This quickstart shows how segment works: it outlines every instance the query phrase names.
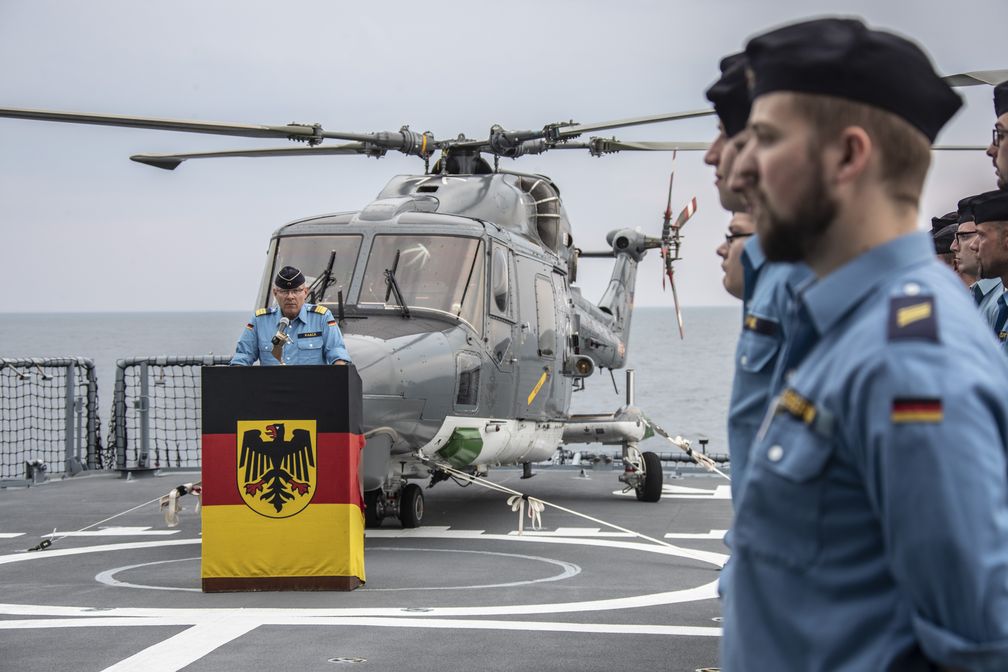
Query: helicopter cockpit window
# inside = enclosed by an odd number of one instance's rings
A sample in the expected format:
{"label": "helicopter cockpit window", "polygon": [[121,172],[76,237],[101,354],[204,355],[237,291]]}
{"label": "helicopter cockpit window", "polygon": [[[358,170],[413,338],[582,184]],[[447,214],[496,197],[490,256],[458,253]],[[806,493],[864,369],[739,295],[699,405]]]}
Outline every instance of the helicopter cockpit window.
{"label": "helicopter cockpit window", "polygon": [[387,271],[391,271],[406,306],[449,313],[462,319],[482,334],[485,289],[484,280],[483,244],[480,239],[434,235],[377,235],[374,239],[364,275],[359,304],[378,304],[392,309],[399,308],[395,292],[390,290]]}
{"label": "helicopter cockpit window", "polygon": [[[276,270],[288,265],[299,268],[304,275],[309,289],[308,303],[338,304],[338,292],[342,291],[346,302],[347,290],[354,272],[362,239],[360,235],[347,235],[295,236],[280,238],[277,242],[276,256],[270,278],[275,274]],[[267,304],[273,299],[267,294],[266,298]]]}

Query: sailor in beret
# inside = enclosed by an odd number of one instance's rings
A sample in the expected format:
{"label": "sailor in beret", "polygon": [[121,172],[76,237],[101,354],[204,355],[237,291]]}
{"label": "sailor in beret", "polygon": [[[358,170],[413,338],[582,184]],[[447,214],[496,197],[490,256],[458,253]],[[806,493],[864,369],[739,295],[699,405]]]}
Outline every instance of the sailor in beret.
{"label": "sailor in beret", "polygon": [[951,248],[955,256],[958,274],[967,283],[975,302],[983,317],[988,323],[993,324],[997,300],[1003,291],[1003,287],[1000,278],[984,278],[980,277],[979,261],[971,244],[977,234],[977,230],[971,205],[976,196],[970,196],[959,200],[957,210],[957,231]]}
{"label": "sailor in beret", "polygon": [[284,365],[348,364],[352,362],[345,346],[341,331],[331,312],[323,306],[306,303],[308,288],[300,270],[291,266],[285,266],[277,272],[272,291],[278,305],[257,310],[240,337],[231,365],[250,366],[258,360],[263,366]]}
{"label": "sailor in beret", "polygon": [[732,472],[732,502],[737,501],[750,449],[773,392],[772,379],[785,334],[785,325],[794,286],[805,280],[811,273],[805,264],[767,263],[759,244],[753,235],[753,223],[743,196],[729,187],[737,150],[745,143],[745,130],[750,110],[745,54],[733,54],[720,61],[721,77],[705,91],[719,119],[719,132],[703,160],[715,169],[715,182],[722,207],[733,213],[725,240],[716,251],[723,260],[725,289],[732,295],[743,300],[742,328],[735,354],[735,371],[728,414],[728,441]]}
{"label": "sailor in beret", "polygon": [[[1000,281],[1001,287],[1008,276],[1008,190],[997,190],[981,194],[973,199],[970,205],[973,214],[976,230],[976,234],[970,245],[978,260],[979,271],[982,278]],[[1003,351],[1008,352],[1008,306],[1005,299],[1005,291],[995,292],[996,296],[992,310],[987,313],[991,329],[1001,345]]]}
{"label": "sailor in beret", "polygon": [[1004,452],[1008,434],[1008,368],[959,279],[935,258],[932,239],[917,229],[918,203],[929,164],[931,141],[962,104],[916,44],[849,19],[819,19],[776,29],[752,39],[745,48],[752,79],[751,137],[735,161],[768,260],[806,261],[816,276],[798,288],[793,323],[778,366],[782,386],[754,442],[731,533],[732,556],[722,572],[722,670],[1008,670],[1008,463]]}
{"label": "sailor in beret", "polygon": [[985,153],[993,159],[998,189],[1008,189],[1008,151],[1003,151],[1003,143],[1008,132],[1008,80],[997,85],[994,89],[994,103],[996,120],[993,132],[992,142]]}
{"label": "sailor in beret", "polygon": [[957,228],[957,213],[953,212],[939,217],[933,217],[931,233],[936,255],[941,261],[955,271],[956,267],[953,253],[951,247],[954,241]]}

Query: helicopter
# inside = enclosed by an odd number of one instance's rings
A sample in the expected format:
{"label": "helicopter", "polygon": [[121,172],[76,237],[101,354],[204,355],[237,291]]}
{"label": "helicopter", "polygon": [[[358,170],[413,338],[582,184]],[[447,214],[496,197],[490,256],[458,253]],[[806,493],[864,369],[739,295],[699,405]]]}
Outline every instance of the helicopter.
{"label": "helicopter", "polygon": [[[509,130],[495,124],[485,139],[439,138],[402,127],[398,131],[371,133],[332,132],[315,123],[268,126],[1,108],[0,117],[291,140],[304,146],[181,154],[137,154],[131,160],[171,171],[187,160],[204,158],[327,155],[382,156],[393,150],[423,160],[423,174],[393,176],[373,201],[358,210],[297,219],[273,232],[255,306],[269,307],[271,278],[287,264],[302,269],[308,284],[308,302],[327,306],[336,317],[363,383],[365,444],[361,469],[366,522],[371,528],[394,516],[406,528],[420,526],[424,512],[423,491],[414,481],[430,478],[430,486],[448,477],[437,462],[482,475],[492,466],[523,465],[524,477],[531,476],[531,464],[551,458],[563,443],[621,444],[625,469],[619,478],[641,501],[658,502],[663,488],[659,456],[637,448],[654,430],[633,401],[611,413],[575,417],[570,411],[572,393],[592,374],[622,368],[626,362],[638,264],[649,250],[659,250],[673,291],[681,330],[673,263],[680,259],[682,228],[697,209],[695,196],[673,219],[671,178],[661,235],[651,237],[634,228],[615,229],[607,235],[608,250],[584,251],[576,246],[558,186],[547,176],[500,169],[499,160],[556,150],[581,149],[596,157],[623,151],[704,150],[706,142],[623,142],[615,138],[579,137],[597,131],[711,115],[709,108],[590,124],[551,123],[538,130]],[[597,304],[583,297],[576,283],[579,258],[608,258],[614,261],[608,287]],[[338,145],[322,145],[331,139],[349,141]]]}

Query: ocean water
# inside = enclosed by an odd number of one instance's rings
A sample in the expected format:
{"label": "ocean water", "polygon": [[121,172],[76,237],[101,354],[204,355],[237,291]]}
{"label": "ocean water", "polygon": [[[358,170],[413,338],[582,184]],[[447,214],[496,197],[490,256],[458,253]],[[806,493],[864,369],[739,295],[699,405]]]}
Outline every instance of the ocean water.
{"label": "ocean water", "polygon": [[[686,338],[680,341],[673,311],[667,308],[637,308],[634,313],[629,344],[628,368],[636,369],[636,405],[674,436],[678,434],[695,441],[700,438],[709,438],[708,452],[727,453],[725,419],[730,392],[733,354],[740,326],[739,308],[684,308]],[[107,428],[112,399],[116,360],[130,357],[230,355],[249,315],[245,312],[0,314],[0,357],[86,357],[95,361],[98,383],[101,423]],[[585,390],[573,393],[572,413],[610,413],[624,404],[625,373],[616,371],[617,394],[607,370],[588,379]],[[671,447],[656,437],[645,444],[648,449],[666,452]]]}

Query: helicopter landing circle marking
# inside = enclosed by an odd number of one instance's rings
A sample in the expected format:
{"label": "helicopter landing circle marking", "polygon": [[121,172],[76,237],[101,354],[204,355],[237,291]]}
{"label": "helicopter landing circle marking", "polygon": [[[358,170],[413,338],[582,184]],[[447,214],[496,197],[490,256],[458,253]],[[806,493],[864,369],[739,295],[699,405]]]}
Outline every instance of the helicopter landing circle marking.
{"label": "helicopter landing circle marking", "polygon": [[[578,565],[564,561],[538,556],[475,550],[418,548],[373,547],[368,552],[381,551],[410,552],[459,553],[501,557],[520,560],[533,561],[556,565],[561,568],[561,572],[547,577],[503,583],[460,586],[429,586],[389,588],[362,588],[361,592],[380,592],[439,590],[473,590],[512,587],[564,580],[580,574],[582,570]],[[117,574],[131,570],[178,562],[197,561],[201,559],[194,557],[148,562],[119,567],[104,571],[95,576],[96,581],[113,587],[202,593],[201,588],[196,588],[142,584],[124,581],[115,578]]]}
{"label": "helicopter landing circle marking", "polygon": [[[690,588],[624,597],[563,603],[505,605],[501,606],[435,607],[426,615],[433,616],[475,616],[572,613],[658,606],[670,604],[716,599],[718,579]],[[398,531],[387,536],[460,540],[506,541],[516,543],[557,544],[580,546],[591,546],[652,553],[677,557],[684,557],[722,567],[729,556],[719,553],[608,538],[517,536],[490,534],[476,534],[462,530],[453,534],[451,530],[418,528],[405,535]],[[66,556],[103,552],[199,544],[201,539],[173,539],[58,549],[32,553],[18,553],[0,556],[0,564],[51,559]],[[400,608],[374,608],[361,607],[318,610],[293,609],[282,611],[305,615],[311,612],[319,616],[334,617],[349,616],[400,616],[406,612]],[[27,605],[0,604],[0,614],[20,614]],[[150,614],[155,617],[178,612],[174,609],[153,609]],[[0,630],[9,627],[0,619]],[[43,609],[66,609],[63,607],[39,607]]]}

